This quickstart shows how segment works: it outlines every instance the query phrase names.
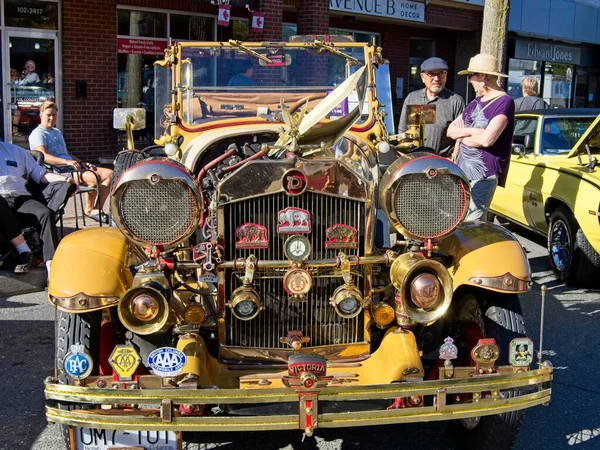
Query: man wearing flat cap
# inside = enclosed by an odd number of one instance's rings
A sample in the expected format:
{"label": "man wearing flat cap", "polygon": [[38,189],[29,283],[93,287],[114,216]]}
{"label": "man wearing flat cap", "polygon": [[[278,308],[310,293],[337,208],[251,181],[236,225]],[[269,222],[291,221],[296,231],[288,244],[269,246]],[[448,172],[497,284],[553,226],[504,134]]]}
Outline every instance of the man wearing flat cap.
{"label": "man wearing flat cap", "polygon": [[442,59],[435,56],[424,61],[421,65],[421,78],[426,88],[409,93],[404,102],[398,127],[399,134],[407,130],[407,105],[427,105],[432,104],[436,106],[436,123],[425,125],[425,140],[424,145],[434,149],[437,154],[444,156],[450,156],[454,146],[454,140],[447,136],[447,129],[450,123],[463,112],[465,105],[464,98],[444,87],[447,79],[448,64]]}

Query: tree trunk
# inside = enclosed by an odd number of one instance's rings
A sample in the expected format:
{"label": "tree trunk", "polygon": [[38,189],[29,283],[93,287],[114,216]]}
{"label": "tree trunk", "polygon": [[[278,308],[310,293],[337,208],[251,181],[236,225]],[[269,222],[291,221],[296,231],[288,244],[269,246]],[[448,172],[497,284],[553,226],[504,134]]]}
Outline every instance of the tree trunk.
{"label": "tree trunk", "polygon": [[[131,108],[136,107],[142,98],[142,54],[127,54],[127,60],[125,80],[125,94],[123,103],[123,107],[127,107]],[[141,16],[141,12],[135,11],[131,11],[130,20],[130,36],[139,36],[139,23],[142,18]]]}
{"label": "tree trunk", "polygon": [[496,57],[498,61],[498,71],[503,72],[504,67],[506,67],[507,31],[509,4],[509,0],[486,0],[484,8],[483,26],[480,53],[490,54]]}

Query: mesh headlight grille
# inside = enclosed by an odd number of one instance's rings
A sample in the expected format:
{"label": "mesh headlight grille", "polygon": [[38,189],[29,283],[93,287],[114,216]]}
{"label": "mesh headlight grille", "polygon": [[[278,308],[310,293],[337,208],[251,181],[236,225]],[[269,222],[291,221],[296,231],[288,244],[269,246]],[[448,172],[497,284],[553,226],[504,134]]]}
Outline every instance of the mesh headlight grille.
{"label": "mesh headlight grille", "polygon": [[198,206],[193,190],[181,179],[162,179],[155,184],[147,180],[137,180],[128,182],[123,191],[119,204],[120,220],[135,239],[154,245],[170,244],[184,237],[195,224],[195,219],[198,213]]}
{"label": "mesh headlight grille", "polygon": [[430,178],[420,172],[403,176],[399,181],[395,192],[394,201],[395,212],[400,223],[409,234],[421,238],[432,238],[444,235],[456,228],[462,219],[468,207],[468,200],[467,189],[460,177],[450,174],[440,174],[434,178]]}

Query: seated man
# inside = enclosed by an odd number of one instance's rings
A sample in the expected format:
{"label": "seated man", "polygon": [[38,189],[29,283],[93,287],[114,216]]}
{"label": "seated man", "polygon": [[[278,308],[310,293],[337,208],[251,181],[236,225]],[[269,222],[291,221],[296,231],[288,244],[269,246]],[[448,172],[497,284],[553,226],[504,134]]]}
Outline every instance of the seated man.
{"label": "seated man", "polygon": [[[78,188],[73,178],[49,172],[44,168],[36,163],[32,156],[20,147],[8,143],[0,142],[0,207],[0,233],[14,245],[20,255],[15,273],[27,273],[37,265],[29,248],[25,242],[21,233],[21,226],[34,226],[38,231],[42,247],[43,259],[49,272],[51,263],[58,241],[55,223],[55,212],[43,203],[49,198],[53,196],[52,204],[61,203]],[[32,194],[27,188],[29,178],[37,183],[50,184],[43,190],[44,199],[36,200]]]}
{"label": "seated man", "polygon": [[57,108],[55,102],[45,101],[40,107],[40,124],[29,136],[30,149],[44,152],[45,163],[52,165],[68,165],[73,167],[76,172],[77,182],[95,188],[99,182],[99,196],[97,200],[95,191],[88,192],[86,202],[85,212],[87,216],[99,222],[108,223],[108,216],[96,208],[96,200],[101,207],[109,196],[113,170],[105,168],[99,168],[93,165],[88,165],[84,168],[92,170],[80,172],[82,168],[82,162],[68,153],[62,133],[55,126],[57,115]]}

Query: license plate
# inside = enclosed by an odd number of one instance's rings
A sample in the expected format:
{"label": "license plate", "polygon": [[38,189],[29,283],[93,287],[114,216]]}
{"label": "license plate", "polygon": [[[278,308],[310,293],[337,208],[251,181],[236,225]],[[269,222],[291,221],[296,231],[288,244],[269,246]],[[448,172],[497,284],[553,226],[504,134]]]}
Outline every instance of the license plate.
{"label": "license plate", "polygon": [[170,431],[137,431],[109,430],[74,427],[75,450],[178,450],[180,449],[177,433]]}

